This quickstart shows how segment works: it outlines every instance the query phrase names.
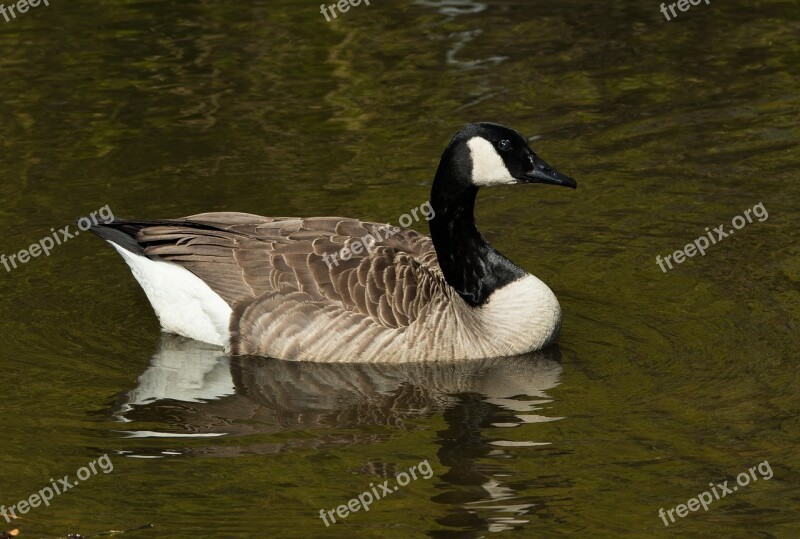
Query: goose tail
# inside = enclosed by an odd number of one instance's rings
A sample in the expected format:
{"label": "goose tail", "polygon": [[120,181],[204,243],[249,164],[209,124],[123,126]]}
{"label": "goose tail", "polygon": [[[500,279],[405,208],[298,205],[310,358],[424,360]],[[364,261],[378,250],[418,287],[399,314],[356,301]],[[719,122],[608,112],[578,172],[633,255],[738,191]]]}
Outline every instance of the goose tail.
{"label": "goose tail", "polygon": [[[96,225],[89,228],[93,233],[110,243],[123,258],[148,298],[164,330],[173,333],[218,346],[226,346],[229,340],[230,306],[200,278],[186,268],[155,255],[148,255],[144,247],[137,239],[138,232],[147,227],[162,225],[174,225],[176,221],[137,221],[116,220]],[[188,226],[203,226],[188,222]]]}
{"label": "goose tail", "polygon": [[112,243],[134,254],[146,257],[144,249],[135,238],[139,230],[148,225],[144,223],[121,220],[115,220],[107,223],[99,223],[91,226],[89,230],[100,238]]}

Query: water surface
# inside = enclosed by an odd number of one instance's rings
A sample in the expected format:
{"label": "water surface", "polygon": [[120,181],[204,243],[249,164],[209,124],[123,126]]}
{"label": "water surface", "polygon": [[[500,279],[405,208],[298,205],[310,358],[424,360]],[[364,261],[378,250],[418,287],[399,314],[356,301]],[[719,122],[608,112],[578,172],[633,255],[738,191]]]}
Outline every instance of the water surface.
{"label": "water surface", "polygon": [[[800,7],[776,0],[701,3],[667,23],[656,2],[378,1],[360,5],[328,24],[313,2],[149,2],[103,1],[43,4],[0,26],[0,217],[3,227],[0,252],[12,254],[106,204],[117,217],[161,218],[224,210],[274,215],[347,215],[389,223],[426,200],[440,152],[461,124],[481,120],[501,122],[538,138],[533,146],[550,163],[579,182],[577,191],[540,186],[497,188],[479,195],[478,224],[495,246],[550,285],[561,301],[565,319],[558,348],[529,357],[447,366],[333,366],[223,357],[216,349],[162,335],[146,299],[117,254],[86,233],[9,272],[0,269],[2,469],[0,504],[11,505],[107,453],[114,471],[98,474],[1,529],[20,528],[21,538],[126,530],[129,537],[718,537],[794,537],[798,535],[798,306],[798,90]],[[427,459],[434,471],[328,528],[318,516]],[[665,527],[657,510],[670,509],[766,460],[773,473]],[[665,273],[655,261],[761,203],[769,218],[757,220]]]}

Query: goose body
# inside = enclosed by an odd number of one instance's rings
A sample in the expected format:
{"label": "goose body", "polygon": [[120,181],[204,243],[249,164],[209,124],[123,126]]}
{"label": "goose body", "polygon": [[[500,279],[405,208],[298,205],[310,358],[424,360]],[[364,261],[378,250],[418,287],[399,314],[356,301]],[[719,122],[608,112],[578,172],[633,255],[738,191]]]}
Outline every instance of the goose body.
{"label": "goose body", "polygon": [[[442,157],[431,193],[430,237],[408,229],[340,217],[263,217],[251,214],[222,212],[201,214],[174,220],[148,221],[118,220],[91,228],[121,254],[150,301],[164,330],[223,347],[235,355],[256,355],[298,360],[334,362],[401,362],[425,360],[463,360],[523,354],[543,348],[557,339],[562,314],[555,295],[545,284],[494,250],[477,230],[472,216],[478,187],[514,183],[550,183],[574,187],[575,181],[554,171],[533,152],[519,132],[492,123],[468,124],[449,144]],[[351,249],[352,256],[331,263],[331,256],[369,236],[376,239],[370,249]]]}

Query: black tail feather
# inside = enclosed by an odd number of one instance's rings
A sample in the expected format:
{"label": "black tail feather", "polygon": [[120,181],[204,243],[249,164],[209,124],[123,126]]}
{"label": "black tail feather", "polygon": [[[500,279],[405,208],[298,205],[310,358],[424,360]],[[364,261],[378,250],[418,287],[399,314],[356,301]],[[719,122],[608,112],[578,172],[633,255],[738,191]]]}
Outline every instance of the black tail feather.
{"label": "black tail feather", "polygon": [[147,225],[146,224],[130,223],[123,221],[113,221],[115,222],[95,224],[89,230],[101,238],[114,243],[120,247],[138,255],[145,256],[144,248],[135,238],[139,230]]}
{"label": "black tail feather", "polygon": [[155,226],[177,226],[204,229],[220,229],[215,225],[199,222],[184,220],[167,220],[135,221],[120,219],[116,219],[106,223],[99,223],[90,227],[89,230],[104,240],[110,241],[123,248],[135,254],[149,257],[150,258],[158,258],[153,256],[148,256],[145,252],[146,245],[139,243],[136,238],[138,232],[144,228]]}

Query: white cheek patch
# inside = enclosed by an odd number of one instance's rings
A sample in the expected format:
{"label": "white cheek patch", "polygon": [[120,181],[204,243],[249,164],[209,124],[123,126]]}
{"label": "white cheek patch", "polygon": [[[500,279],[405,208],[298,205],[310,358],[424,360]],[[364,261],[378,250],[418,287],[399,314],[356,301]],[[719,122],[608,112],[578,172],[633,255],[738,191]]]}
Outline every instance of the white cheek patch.
{"label": "white cheek patch", "polygon": [[473,137],[467,143],[469,148],[472,162],[472,184],[480,186],[505,185],[519,183],[516,179],[512,177],[502,158],[489,141],[481,137]]}

